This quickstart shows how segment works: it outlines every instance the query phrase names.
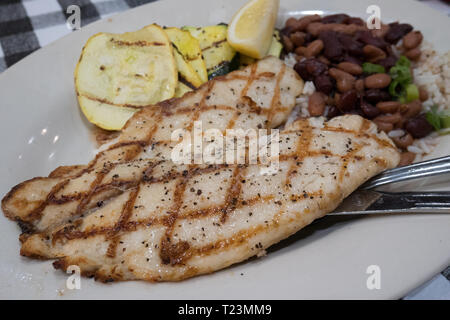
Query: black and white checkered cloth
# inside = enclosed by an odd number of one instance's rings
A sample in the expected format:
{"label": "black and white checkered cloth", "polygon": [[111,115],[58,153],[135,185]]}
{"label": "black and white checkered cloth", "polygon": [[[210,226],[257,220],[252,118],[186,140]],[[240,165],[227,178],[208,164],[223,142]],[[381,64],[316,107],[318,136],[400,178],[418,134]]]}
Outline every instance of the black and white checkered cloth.
{"label": "black and white checkered cloth", "polygon": [[118,12],[157,0],[21,0],[0,0],[0,72],[7,68],[32,52],[71,32],[73,28],[66,22],[71,13],[67,13],[67,8],[72,5],[76,5],[80,7],[81,17],[80,16],[81,27],[99,19],[105,18]]}
{"label": "black and white checkered cloth", "polygon": [[[79,6],[81,15],[80,19],[81,27],[99,19],[105,18],[116,13],[157,0],[0,0],[0,72],[12,65],[34,51],[50,43],[71,32],[73,28],[66,22],[72,12],[67,13],[67,8],[72,5]],[[450,277],[450,267],[449,267],[424,286],[412,292],[404,298],[409,299],[419,298],[432,299],[440,298],[450,299],[449,281]],[[450,6],[441,1],[435,0],[418,0],[426,2],[429,6],[433,7],[450,15]]]}

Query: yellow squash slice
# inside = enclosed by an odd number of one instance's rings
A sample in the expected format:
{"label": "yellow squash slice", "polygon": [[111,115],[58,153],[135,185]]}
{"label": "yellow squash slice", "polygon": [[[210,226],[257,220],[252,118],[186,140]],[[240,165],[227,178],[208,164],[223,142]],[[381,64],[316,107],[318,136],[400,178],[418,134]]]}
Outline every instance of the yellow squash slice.
{"label": "yellow squash slice", "polygon": [[98,33],[90,38],[83,49],[77,66],[75,70],[75,85],[79,103],[82,111],[89,121],[106,130],[120,130],[131,116],[143,106],[150,105],[173,97],[178,83],[177,70],[171,44],[165,32],[160,26],[153,24],[135,32],[130,32],[122,34]]}
{"label": "yellow squash slice", "polygon": [[202,52],[200,46],[199,41],[195,38],[188,32],[175,27],[165,28],[165,30],[175,50],[179,52],[183,58],[194,70],[197,74],[202,84],[208,80],[206,66],[202,56]]}
{"label": "yellow squash slice", "polygon": [[234,70],[234,59],[236,56],[236,51],[231,47],[227,41],[227,26],[223,24],[215,25],[203,27],[198,27],[186,26],[181,29],[189,31],[191,35],[199,41],[200,46],[205,63],[209,79],[213,78],[217,76],[226,74]]}
{"label": "yellow squash slice", "polygon": [[[188,33],[177,28],[166,28],[165,30],[172,44],[173,52],[178,72],[178,84],[175,93],[175,97],[180,97],[185,93],[193,90],[199,87],[203,83],[204,83],[194,68],[189,61],[199,58],[203,61],[197,40]],[[195,53],[195,44],[197,44],[198,49],[197,53]],[[206,67],[203,68],[206,75]]]}

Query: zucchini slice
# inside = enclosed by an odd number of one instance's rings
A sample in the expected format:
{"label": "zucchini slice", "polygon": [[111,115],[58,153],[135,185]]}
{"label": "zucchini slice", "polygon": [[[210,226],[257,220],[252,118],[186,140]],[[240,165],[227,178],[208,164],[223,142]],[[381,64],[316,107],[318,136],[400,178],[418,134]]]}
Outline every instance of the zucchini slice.
{"label": "zucchini slice", "polygon": [[173,45],[186,62],[186,63],[190,65],[197,75],[202,84],[208,80],[207,75],[206,66],[202,56],[202,52],[200,46],[199,41],[195,38],[188,32],[175,27],[172,27],[164,29]]}
{"label": "zucchini slice", "polygon": [[216,76],[226,74],[236,69],[239,64],[237,53],[227,42],[227,25],[223,24],[216,25],[203,27],[192,27],[186,26],[181,29],[188,31],[194,38],[198,39],[202,52],[203,58],[205,62],[209,80]]}
{"label": "zucchini slice", "polygon": [[274,32],[272,41],[268,51],[267,56],[273,56],[279,58],[282,50],[283,48],[278,30],[275,30]]}

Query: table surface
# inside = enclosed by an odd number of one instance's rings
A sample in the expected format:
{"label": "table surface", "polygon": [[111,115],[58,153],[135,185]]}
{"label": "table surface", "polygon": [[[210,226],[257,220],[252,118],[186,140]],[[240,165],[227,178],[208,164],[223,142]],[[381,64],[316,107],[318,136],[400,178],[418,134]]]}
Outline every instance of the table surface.
{"label": "table surface", "polygon": [[[77,5],[81,12],[81,27],[99,19],[105,18],[133,7],[152,2],[157,0],[21,0],[5,0],[0,3],[0,73],[26,56],[36,50],[56,40],[72,31],[67,20],[72,13],[70,9],[70,5]],[[441,299],[450,300],[450,266],[420,287],[415,289],[403,298],[408,300],[419,299]],[[450,1],[430,0],[422,0],[422,2],[450,16]]]}

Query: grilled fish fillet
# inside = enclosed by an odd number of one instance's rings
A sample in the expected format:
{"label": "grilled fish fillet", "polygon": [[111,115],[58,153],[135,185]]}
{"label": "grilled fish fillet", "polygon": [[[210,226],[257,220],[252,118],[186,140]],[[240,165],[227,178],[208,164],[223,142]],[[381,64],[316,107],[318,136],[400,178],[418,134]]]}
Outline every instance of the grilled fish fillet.
{"label": "grilled fish fillet", "polygon": [[384,169],[395,167],[399,161],[399,152],[384,133],[378,133],[375,124],[354,114],[335,118],[326,123],[322,118],[300,119],[288,126],[280,135],[280,160],[278,172],[272,175],[261,175],[261,165],[197,165],[179,166],[170,161],[150,161],[140,160],[131,164],[145,169],[147,173],[136,185],[114,198],[97,210],[63,226],[29,236],[22,244],[21,254],[25,256],[55,259],[54,266],[65,270],[71,265],[78,265],[84,275],[92,276],[101,281],[141,279],[151,281],[176,281],[221,269],[261,253],[268,247],[291,235],[316,219],[335,209],[340,202],[366,180]]}
{"label": "grilled fish fillet", "polygon": [[48,177],[38,177],[24,182],[14,187],[2,200],[2,209],[7,217],[18,222],[25,233],[22,238],[29,234],[46,230],[71,221],[96,208],[107,199],[121,194],[128,189],[136,187],[136,181],[145,176],[147,167],[143,165],[137,166],[130,164],[132,160],[141,159],[165,160],[170,159],[172,149],[179,142],[171,141],[171,133],[177,129],[193,130],[194,121],[201,121],[203,129],[215,128],[225,133],[225,129],[272,128],[284,123],[295,105],[295,100],[303,91],[303,82],[294,71],[277,58],[270,57],[242,70],[236,71],[207,83],[195,91],[187,94],[181,98],[167,101],[148,107],[137,113],[129,120],[119,137],[111,144],[105,147],[88,165],[80,166],[61,167],[52,172]]}
{"label": "grilled fish fillet", "polygon": [[60,167],[45,178],[35,178],[14,187],[2,201],[2,208],[8,217],[17,221],[24,229],[21,252],[23,256],[56,260],[53,266],[65,270],[71,265],[78,265],[83,274],[104,281],[141,279],[151,281],[176,281],[221,269],[263,252],[268,247],[289,236],[318,218],[335,209],[343,199],[369,178],[385,169],[395,167],[399,161],[399,153],[390,139],[371,122],[355,115],[342,116],[325,123],[323,118],[300,119],[287,126],[280,134],[279,170],[273,175],[262,175],[262,164],[226,165],[176,165],[168,158],[174,144],[170,139],[171,132],[178,128],[192,129],[194,120],[202,120],[203,128],[268,128],[277,126],[285,121],[302,89],[302,82],[293,71],[271,57],[249,68],[208,83],[196,91],[181,98],[145,108],[133,117],[115,143],[102,150],[90,164],[83,166]]}

